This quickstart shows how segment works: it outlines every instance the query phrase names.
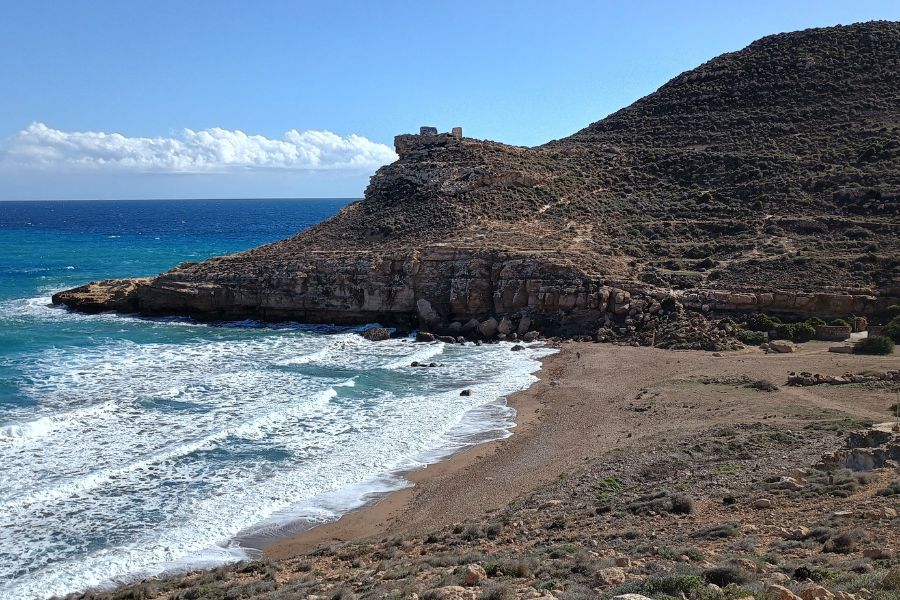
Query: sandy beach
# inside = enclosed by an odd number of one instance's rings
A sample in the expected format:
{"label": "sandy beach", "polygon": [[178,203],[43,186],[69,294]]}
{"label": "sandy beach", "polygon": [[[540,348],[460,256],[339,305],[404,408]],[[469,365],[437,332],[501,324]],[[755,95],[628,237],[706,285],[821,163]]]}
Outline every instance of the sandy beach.
{"label": "sandy beach", "polygon": [[[501,509],[578,467],[611,452],[637,452],[687,437],[721,424],[764,422],[783,427],[802,423],[816,415],[885,421],[889,395],[863,393],[838,386],[783,387],[775,393],[761,393],[751,388],[724,391],[718,386],[702,384],[702,379],[748,376],[782,385],[790,371],[810,371],[830,374],[899,368],[897,356],[875,357],[828,353],[829,342],[809,342],[791,354],[766,354],[756,348],[721,354],[696,351],[676,352],[651,348],[585,343],[563,343],[559,352],[544,359],[538,382],[507,400],[517,410],[516,425],[510,438],[471,447],[441,462],[406,475],[414,486],[388,495],[337,520],[267,545],[263,556],[274,560],[294,557],[326,544],[377,537],[416,535]],[[652,401],[653,409],[644,409]]]}

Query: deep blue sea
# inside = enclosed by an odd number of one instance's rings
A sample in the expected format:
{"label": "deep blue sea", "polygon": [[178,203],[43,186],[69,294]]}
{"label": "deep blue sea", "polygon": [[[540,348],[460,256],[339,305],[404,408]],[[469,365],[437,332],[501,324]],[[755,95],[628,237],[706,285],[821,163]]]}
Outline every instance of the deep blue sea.
{"label": "deep blue sea", "polygon": [[[195,261],[281,239],[335,214],[347,200],[280,200],[0,202],[0,598],[11,600],[40,598],[254,556],[261,541],[334,518],[379,493],[407,485],[401,472],[428,464],[469,443],[509,435],[513,413],[505,404],[505,396],[530,384],[544,349],[509,352],[509,344],[473,345],[416,344],[406,338],[371,344],[348,328],[250,322],[200,324],[184,319],[154,319],[108,314],[88,316],[49,306],[51,294],[95,279],[153,275],[185,261]],[[409,367],[413,360],[440,362],[436,370]],[[462,388],[474,389],[473,396],[459,396]]]}

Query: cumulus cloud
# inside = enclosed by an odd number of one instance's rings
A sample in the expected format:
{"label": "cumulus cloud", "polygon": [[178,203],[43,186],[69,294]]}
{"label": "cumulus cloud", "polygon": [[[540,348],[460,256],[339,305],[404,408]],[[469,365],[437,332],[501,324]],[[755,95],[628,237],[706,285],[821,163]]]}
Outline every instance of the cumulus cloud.
{"label": "cumulus cloud", "polygon": [[13,137],[3,155],[3,162],[26,167],[67,167],[172,173],[211,172],[256,169],[274,169],[308,171],[360,171],[371,170],[396,160],[397,156],[390,147],[355,134],[343,137],[329,131],[288,131],[279,139],[247,134],[242,131],[213,128],[198,131],[185,129],[173,137],[129,137],[116,133],[94,132],[69,132],[51,128],[42,123],[34,123]]}

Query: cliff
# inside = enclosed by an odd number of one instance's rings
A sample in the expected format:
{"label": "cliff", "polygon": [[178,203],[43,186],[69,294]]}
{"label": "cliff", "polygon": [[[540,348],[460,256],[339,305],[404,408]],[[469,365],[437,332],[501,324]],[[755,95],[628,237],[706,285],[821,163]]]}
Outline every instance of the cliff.
{"label": "cliff", "polygon": [[54,296],[54,302],[85,311],[116,310],[154,315],[186,315],[205,320],[244,318],[345,323],[382,323],[458,330],[471,319],[505,318],[516,328],[523,317],[546,331],[591,333],[601,323],[620,322],[641,326],[672,296],[697,309],[779,312],[828,316],[879,313],[900,294],[900,22],[876,22],[769,36],[676,77],[654,93],[567,138],[529,149],[445,134],[397,137],[399,160],[374,174],[362,200],[346,207],[337,216],[281,242],[177,268],[151,279],[95,282]]}

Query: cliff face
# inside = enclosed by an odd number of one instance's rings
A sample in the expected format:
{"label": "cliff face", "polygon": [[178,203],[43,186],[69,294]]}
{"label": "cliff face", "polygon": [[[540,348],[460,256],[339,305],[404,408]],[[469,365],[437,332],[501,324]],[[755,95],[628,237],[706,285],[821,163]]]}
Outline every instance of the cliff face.
{"label": "cliff face", "polygon": [[532,149],[445,135],[397,136],[399,160],[375,173],[362,201],[349,205],[337,216],[291,238],[242,253],[180,266],[153,279],[95,283],[55,295],[54,301],[83,311],[118,310],[155,315],[183,314],[203,319],[255,318],[312,322],[418,324],[457,329],[472,318],[504,317],[516,327],[521,319],[548,330],[589,332],[603,322],[644,323],[670,294],[699,309],[758,310],[841,316],[877,312],[900,297],[900,23],[879,22],[770,36],[680,75],[649,96],[571,136]]}

